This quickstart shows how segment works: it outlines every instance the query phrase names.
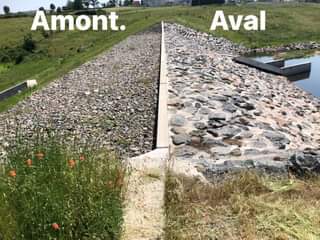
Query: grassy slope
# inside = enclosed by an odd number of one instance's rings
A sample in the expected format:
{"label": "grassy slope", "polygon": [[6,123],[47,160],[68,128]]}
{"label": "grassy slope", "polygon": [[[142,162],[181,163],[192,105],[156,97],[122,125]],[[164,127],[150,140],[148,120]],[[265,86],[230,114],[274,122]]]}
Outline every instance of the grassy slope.
{"label": "grassy slope", "polygon": [[[236,42],[244,44],[250,47],[260,47],[268,45],[278,45],[291,42],[306,41],[320,41],[320,17],[319,13],[320,9],[320,5],[264,5],[252,6],[248,5],[244,6],[216,6],[186,7],[137,8],[116,9],[120,16],[120,24],[125,24],[128,29],[124,32],[58,32],[48,39],[43,38],[40,33],[33,33],[38,43],[38,50],[47,54],[38,54],[31,59],[27,60],[21,64],[11,66],[7,71],[1,66],[0,77],[0,91],[26,79],[37,79],[40,83],[40,87],[50,81],[62,75],[92,58],[130,35],[143,30],[152,25],[162,20],[175,21],[192,27],[199,30],[208,32],[214,11],[218,9],[224,10],[226,14],[256,14],[262,9],[267,10],[267,31],[263,32],[250,32],[242,30],[233,32],[217,31],[217,35],[226,37]],[[18,18],[14,19],[0,19],[0,47],[7,46],[13,46],[21,44],[24,35],[28,33],[32,22],[32,18]],[[30,93],[29,92],[0,103],[0,111],[3,111]],[[83,49],[78,53],[77,49]]]}
{"label": "grassy slope", "polygon": [[[216,7],[216,9],[221,9],[226,14],[240,15],[241,14],[247,15],[252,14],[258,15],[260,10],[267,10],[267,30],[258,32],[252,31],[246,31],[242,29],[239,31],[224,31],[220,30],[216,31],[217,35],[222,36],[252,48],[268,46],[273,45],[273,46],[295,42],[314,41],[320,41],[320,22],[319,24],[320,17],[319,13],[320,9],[320,5],[247,5],[239,7],[232,7],[226,6]],[[197,8],[190,10],[187,15],[180,16],[176,17],[179,22],[197,29],[207,32],[210,26],[214,9],[210,6],[204,6],[206,7]]]}
{"label": "grassy slope", "polygon": [[[143,14],[128,13],[123,22],[127,25],[127,31],[114,33],[106,32],[71,32],[55,33],[50,39],[43,39],[39,41],[38,46],[39,49],[46,49],[48,52],[48,56],[42,56],[38,59],[27,60],[21,64],[12,66],[8,71],[3,71],[0,75],[0,91],[26,79],[37,79],[40,84],[39,88],[51,80],[63,75],[69,71],[85,62],[129,36],[156,23],[159,19],[154,18],[149,22],[142,18]],[[4,110],[29,94],[28,92],[26,94],[11,98],[0,103],[0,111]],[[26,26],[31,26],[32,18],[20,19],[20,21],[30,22]],[[22,32],[20,38],[24,38]],[[1,46],[6,45],[3,41]],[[81,52],[76,51],[81,48]],[[14,44],[13,41],[10,45]],[[19,38],[16,36],[13,38]]]}

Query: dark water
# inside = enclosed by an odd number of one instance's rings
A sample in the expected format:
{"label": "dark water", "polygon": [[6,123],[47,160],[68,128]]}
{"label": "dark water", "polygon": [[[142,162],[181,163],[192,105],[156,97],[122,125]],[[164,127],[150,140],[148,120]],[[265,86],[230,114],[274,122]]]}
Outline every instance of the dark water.
{"label": "dark water", "polygon": [[[315,55],[309,57],[286,60],[285,65],[286,66],[291,65],[308,62],[311,62],[311,70],[310,74],[305,74],[301,76],[293,76],[293,78],[288,78],[292,81],[298,86],[306,91],[311,93],[315,96],[320,97],[320,55]],[[263,56],[261,57],[254,57],[255,60],[262,62],[267,62],[275,59],[271,56]]]}

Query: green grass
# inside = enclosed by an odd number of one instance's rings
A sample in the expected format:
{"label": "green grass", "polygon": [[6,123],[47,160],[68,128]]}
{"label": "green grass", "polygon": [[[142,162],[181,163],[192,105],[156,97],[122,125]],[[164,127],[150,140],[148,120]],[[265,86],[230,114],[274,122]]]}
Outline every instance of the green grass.
{"label": "green grass", "polygon": [[258,176],[250,171],[234,175],[230,175],[224,181],[211,185],[204,184],[194,179],[183,176],[169,175],[166,185],[166,240],[189,240],[212,239],[245,240],[307,240],[320,239],[320,182],[319,178],[299,180],[295,179],[284,179]]}
{"label": "green grass", "polygon": [[19,239],[57,239],[62,240],[85,239],[101,239],[112,240],[120,238],[122,221],[122,192],[125,172],[122,164],[116,156],[100,149],[82,149],[75,147],[67,149],[57,137],[46,136],[45,138],[38,138],[34,141],[27,143],[23,143],[17,140],[16,147],[8,150],[8,160],[0,166],[0,239],[6,240]]}
{"label": "green grass", "polygon": [[10,65],[6,64],[0,64],[0,74],[5,72],[6,71],[10,68]]}
{"label": "green grass", "polygon": [[[267,32],[249,32],[242,29],[238,31],[225,31],[219,30],[214,33],[250,47],[261,47],[269,45],[280,45],[295,42],[320,41],[320,5],[310,4],[302,5],[287,4],[289,5],[262,5],[222,6],[216,5],[196,7],[181,7],[141,8],[108,9],[108,11],[117,11],[120,16],[119,24],[126,24],[127,30],[123,32],[95,32],[91,31],[83,32],[56,32],[48,38],[43,37],[40,31],[32,34],[37,43],[37,49],[20,64],[11,66],[4,71],[0,71],[0,91],[27,79],[37,79],[41,88],[50,81],[64,74],[101,53],[132,34],[139,32],[163,20],[177,22],[208,33],[214,11],[220,9],[224,10],[226,14],[258,14],[259,10],[267,10]],[[29,31],[32,21],[31,17],[0,19],[0,47],[13,47],[21,45],[23,38]],[[30,93],[11,98],[0,103],[0,111],[4,111]]]}

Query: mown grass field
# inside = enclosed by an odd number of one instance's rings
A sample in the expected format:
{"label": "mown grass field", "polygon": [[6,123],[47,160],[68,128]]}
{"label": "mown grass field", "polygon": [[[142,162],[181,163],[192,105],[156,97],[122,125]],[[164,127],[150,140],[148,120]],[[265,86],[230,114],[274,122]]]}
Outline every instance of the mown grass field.
{"label": "mown grass field", "polygon": [[[123,32],[95,32],[91,31],[83,32],[76,31],[56,32],[46,38],[39,32],[31,33],[37,45],[37,49],[19,64],[0,64],[0,91],[27,79],[37,79],[41,87],[50,81],[59,77],[76,67],[91,59],[98,54],[106,50],[130,35],[143,30],[163,20],[177,22],[208,33],[215,10],[224,10],[225,14],[258,14],[260,10],[267,10],[267,31],[263,32],[233,31],[225,31],[219,30],[214,33],[250,47],[261,47],[269,45],[279,45],[293,42],[320,41],[320,5],[309,4],[303,5],[276,5],[262,4],[260,5],[226,6],[215,5],[196,7],[179,7],[141,8],[107,9],[110,11],[116,11],[120,16],[119,24],[126,24],[127,30]],[[33,18],[29,17],[20,18],[0,19],[0,48],[20,46],[25,35],[29,33]],[[0,103],[0,111],[3,111],[31,93],[27,92],[18,96],[9,99]]]}
{"label": "mown grass field", "polygon": [[211,185],[206,185],[194,179],[182,176],[169,175],[166,186],[166,214],[167,218],[166,227],[166,240],[189,240],[212,239],[245,240],[313,240],[320,239],[320,192],[319,177],[301,180],[293,178],[273,178],[269,176],[260,176],[252,172],[243,172],[236,175],[229,175],[225,181]]}

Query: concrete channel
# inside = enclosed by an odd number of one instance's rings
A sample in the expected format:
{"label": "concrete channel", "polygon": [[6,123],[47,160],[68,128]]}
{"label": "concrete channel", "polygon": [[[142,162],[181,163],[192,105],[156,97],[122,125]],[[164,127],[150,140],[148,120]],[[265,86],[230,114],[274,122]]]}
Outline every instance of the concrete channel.
{"label": "concrete channel", "polygon": [[0,92],[0,101],[4,100],[8,98],[18,94],[26,90],[26,89],[35,87],[37,85],[37,81],[35,80],[28,80],[14,86],[10,88]]}

